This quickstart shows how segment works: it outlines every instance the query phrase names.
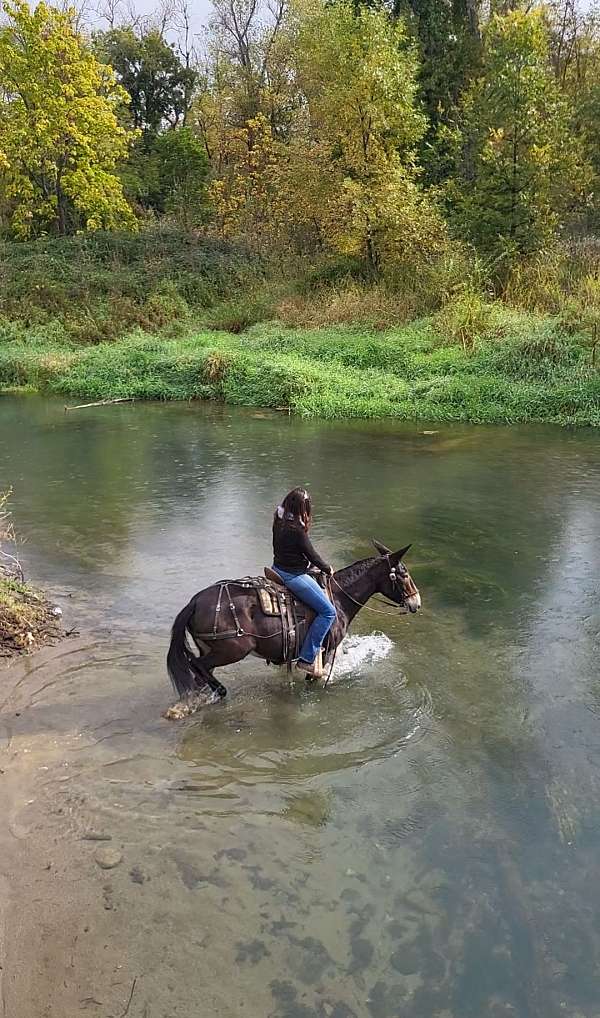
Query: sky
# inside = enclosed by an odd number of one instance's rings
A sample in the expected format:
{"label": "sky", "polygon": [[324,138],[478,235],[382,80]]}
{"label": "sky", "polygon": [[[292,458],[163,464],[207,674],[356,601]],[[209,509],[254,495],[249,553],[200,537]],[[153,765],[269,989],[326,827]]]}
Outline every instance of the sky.
{"label": "sky", "polygon": [[[172,5],[166,0],[82,0],[86,7],[85,15],[86,21],[100,27],[106,27],[106,21],[102,16],[102,11],[118,3],[120,14],[117,20],[121,22],[131,20],[128,16],[129,11],[142,15],[151,15],[160,9],[169,9]],[[201,33],[208,22],[212,9],[211,0],[188,0],[194,33]],[[81,1],[75,5],[81,7]]]}

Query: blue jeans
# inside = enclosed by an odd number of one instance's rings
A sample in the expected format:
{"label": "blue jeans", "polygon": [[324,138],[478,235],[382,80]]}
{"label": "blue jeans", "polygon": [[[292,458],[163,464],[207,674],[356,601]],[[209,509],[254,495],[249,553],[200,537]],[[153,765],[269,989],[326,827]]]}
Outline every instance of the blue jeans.
{"label": "blue jeans", "polygon": [[317,613],[307,633],[300,651],[300,659],[309,663],[313,663],[325,637],[331,628],[336,618],[336,610],[324,591],[313,577],[305,573],[297,575],[286,572],[273,565],[274,571],[279,575],[287,588],[303,602]]}

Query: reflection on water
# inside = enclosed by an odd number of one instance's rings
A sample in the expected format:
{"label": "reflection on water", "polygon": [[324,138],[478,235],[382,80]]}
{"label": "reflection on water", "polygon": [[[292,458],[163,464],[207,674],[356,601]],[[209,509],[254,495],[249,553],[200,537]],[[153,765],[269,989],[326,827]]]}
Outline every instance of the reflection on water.
{"label": "reflection on water", "polygon": [[[57,759],[48,763],[47,788],[94,830],[109,830],[122,840],[127,863],[107,884],[123,904],[118,921],[127,955],[135,956],[141,928],[147,962],[137,1009],[150,1018],[249,1014],[277,1018],[454,1018],[598,1016],[598,782],[600,702],[598,576],[600,572],[600,463],[596,434],[548,429],[439,428],[432,435],[415,425],[309,422],[212,406],[121,406],[67,416],[52,400],[2,398],[1,433],[21,436],[0,448],[0,488],[13,483],[17,522],[29,538],[23,556],[30,571],[62,592],[65,611],[94,629],[94,640],[61,659],[51,683],[42,671],[18,730],[32,745],[48,731],[56,735]],[[268,559],[272,505],[296,482],[308,484],[317,506],[316,540],[338,565],[364,555],[372,535],[395,547],[413,541],[408,563],[424,595],[425,610],[417,618],[360,616],[327,690],[313,690],[255,661],[229,671],[230,699],[180,724],[170,726],[159,717],[170,696],[163,665],[170,621],[192,592],[220,576],[256,572]]]}

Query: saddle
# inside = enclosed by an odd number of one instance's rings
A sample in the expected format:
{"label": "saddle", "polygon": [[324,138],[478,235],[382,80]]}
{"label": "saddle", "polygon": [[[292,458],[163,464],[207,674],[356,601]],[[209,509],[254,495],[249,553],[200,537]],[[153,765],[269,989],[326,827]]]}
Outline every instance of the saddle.
{"label": "saddle", "polygon": [[[263,613],[267,615],[281,615],[283,629],[286,621],[281,607],[285,604],[291,606],[294,623],[294,628],[289,630],[288,639],[284,639],[284,649],[287,641],[288,655],[284,658],[289,670],[293,659],[298,657],[301,644],[304,636],[314,616],[314,612],[303,602],[294,596],[285,586],[276,571],[267,566],[264,570],[264,574],[267,584],[258,588],[259,602]],[[312,567],[309,571],[332,600],[331,591],[324,572]],[[320,669],[322,674],[324,647],[319,651]],[[326,638],[325,653],[330,639]]]}
{"label": "saddle", "polygon": [[[293,662],[298,656],[306,632],[314,617],[314,611],[293,595],[291,591],[284,585],[275,571],[265,566],[264,576],[247,576],[237,580],[223,581],[219,587],[212,632],[197,634],[198,638],[212,641],[244,636],[244,631],[240,624],[235,604],[230,587],[252,589],[256,592],[258,605],[264,615],[281,618],[281,659],[272,663],[286,664],[289,670]],[[223,630],[218,626],[222,609],[229,612],[236,628]],[[325,579],[315,573],[315,577],[326,590]]]}
{"label": "saddle", "polygon": [[283,662],[290,668],[292,662],[298,655],[306,631],[314,613],[310,608],[292,594],[285,586],[276,572],[269,567],[264,567],[264,577],[254,577],[254,583],[262,613],[268,616],[276,616],[281,619],[282,633],[282,652]]}

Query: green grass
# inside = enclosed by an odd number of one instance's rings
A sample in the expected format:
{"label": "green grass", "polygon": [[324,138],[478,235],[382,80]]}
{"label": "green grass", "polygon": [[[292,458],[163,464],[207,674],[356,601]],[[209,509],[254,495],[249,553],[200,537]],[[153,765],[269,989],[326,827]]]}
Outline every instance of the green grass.
{"label": "green grass", "polygon": [[436,321],[425,320],[383,333],[368,334],[352,329],[291,330],[276,325],[254,326],[240,336],[220,331],[192,330],[176,339],[136,332],[119,341],[83,347],[49,326],[24,331],[6,326],[0,337],[0,387],[25,387],[92,400],[121,397],[145,399],[216,399],[244,406],[288,408],[292,413],[329,418],[348,417],[389,417],[438,421],[507,422],[539,421],[600,426],[600,372],[593,363],[583,336],[560,334],[554,321],[509,313],[499,334],[477,339],[469,350],[456,343],[445,345]]}
{"label": "green grass", "polygon": [[595,361],[600,319],[600,290],[595,273],[596,253],[576,263],[568,251],[530,266],[511,284],[522,308],[485,294],[460,252],[417,280],[373,281],[359,264],[347,259],[270,266],[242,248],[192,236],[167,228],[155,228],[135,235],[98,233],[58,240],[0,244],[0,389],[27,388],[90,400],[120,397],[147,399],[216,399],[247,406],[282,407],[309,417],[389,417],[443,421],[504,422],[540,421],[600,425],[600,371]]}
{"label": "green grass", "polygon": [[93,233],[67,238],[20,242],[0,242],[0,318],[29,327],[48,325],[62,329],[66,336],[83,343],[93,343],[117,338],[137,326],[152,332],[185,320],[200,309],[211,309],[243,291],[256,290],[264,276],[264,268],[259,259],[242,248],[193,236],[171,228],[159,227],[136,234]]}

